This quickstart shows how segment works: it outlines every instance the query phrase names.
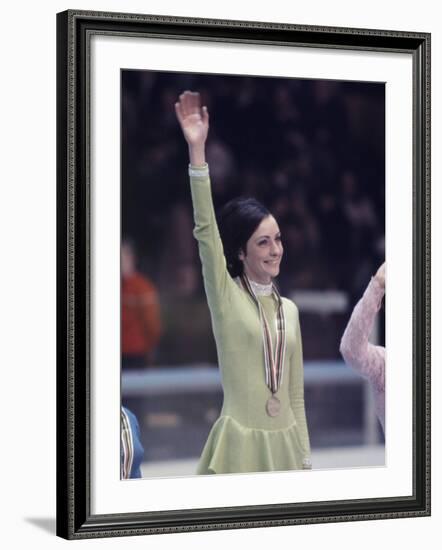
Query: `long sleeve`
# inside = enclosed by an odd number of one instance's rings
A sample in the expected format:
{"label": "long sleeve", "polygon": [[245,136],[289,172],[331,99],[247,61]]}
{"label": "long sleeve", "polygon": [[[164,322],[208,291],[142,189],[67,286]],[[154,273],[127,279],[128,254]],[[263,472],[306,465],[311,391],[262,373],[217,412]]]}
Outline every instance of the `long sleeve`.
{"label": "long sleeve", "polygon": [[372,278],[360,301],[356,304],[341,341],[340,350],[343,357],[347,364],[371,382],[377,391],[383,392],[385,387],[385,348],[371,344],[368,339],[373,327],[374,322],[376,315],[379,310],[384,294],[384,289],[375,278]]}
{"label": "long sleeve", "polygon": [[291,405],[296,422],[301,446],[303,451],[302,463],[304,469],[311,469],[311,453],[309,435],[305,410],[304,393],[304,379],[303,356],[301,333],[298,310],[295,308],[296,323],[295,330],[295,347],[290,360],[290,399]]}
{"label": "long sleeve", "polygon": [[219,234],[213,206],[208,166],[199,167],[191,166],[189,170],[190,175],[191,191],[194,215],[194,236],[198,242],[199,252],[201,261],[205,288],[210,309],[213,315],[222,310],[226,305],[226,295],[230,277],[228,273],[222,244]]}

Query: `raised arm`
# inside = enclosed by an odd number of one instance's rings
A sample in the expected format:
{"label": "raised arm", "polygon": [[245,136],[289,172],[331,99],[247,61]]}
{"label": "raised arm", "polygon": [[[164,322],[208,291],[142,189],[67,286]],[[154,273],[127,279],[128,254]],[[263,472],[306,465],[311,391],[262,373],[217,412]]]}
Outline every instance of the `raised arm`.
{"label": "raised arm", "polygon": [[175,111],[189,149],[190,168],[189,168],[195,227],[194,235],[198,242],[200,258],[202,263],[204,284],[208,301],[212,316],[222,312],[227,305],[227,295],[230,279],[227,269],[221,240],[219,234],[214,211],[211,190],[208,167],[205,160],[205,144],[207,139],[209,124],[209,115],[206,106],[201,107],[200,94],[193,92],[187,91],[180,95],[179,101],[175,105]]}
{"label": "raised arm", "polygon": [[379,310],[385,291],[385,262],[379,269],[376,274],[371,280],[361,299],[356,305],[346,328],[341,341],[340,350],[343,357],[347,364],[381,388],[384,384],[384,370],[385,364],[384,349],[379,346],[372,345],[368,339],[373,327],[374,322],[376,315]]}

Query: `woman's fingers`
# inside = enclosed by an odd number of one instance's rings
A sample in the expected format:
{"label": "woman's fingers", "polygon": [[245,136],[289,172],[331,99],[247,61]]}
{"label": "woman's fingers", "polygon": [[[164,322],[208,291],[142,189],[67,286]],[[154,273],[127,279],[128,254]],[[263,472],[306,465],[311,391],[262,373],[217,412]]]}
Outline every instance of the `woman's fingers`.
{"label": "woman's fingers", "polygon": [[183,118],[187,117],[193,114],[201,114],[200,101],[200,94],[197,92],[192,92],[187,90],[179,96],[180,111]]}
{"label": "woman's fingers", "polygon": [[194,114],[201,114],[200,98],[200,94],[197,92],[190,92],[190,100],[192,112]]}
{"label": "woman's fingers", "polygon": [[183,92],[179,97],[180,110],[183,118],[187,116],[188,115],[187,110],[187,92]]}
{"label": "woman's fingers", "polygon": [[184,116],[185,117],[189,116],[193,113],[192,106],[192,92],[188,91],[185,91],[184,93],[180,95],[180,101],[182,108],[182,112]]}

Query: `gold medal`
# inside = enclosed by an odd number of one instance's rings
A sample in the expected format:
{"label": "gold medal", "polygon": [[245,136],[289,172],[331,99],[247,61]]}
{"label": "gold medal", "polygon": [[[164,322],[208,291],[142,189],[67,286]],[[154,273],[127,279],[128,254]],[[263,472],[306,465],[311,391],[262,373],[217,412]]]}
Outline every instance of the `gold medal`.
{"label": "gold medal", "polygon": [[279,415],[281,407],[281,404],[278,398],[273,395],[267,400],[266,404],[266,408],[267,414],[271,417],[275,417]]}

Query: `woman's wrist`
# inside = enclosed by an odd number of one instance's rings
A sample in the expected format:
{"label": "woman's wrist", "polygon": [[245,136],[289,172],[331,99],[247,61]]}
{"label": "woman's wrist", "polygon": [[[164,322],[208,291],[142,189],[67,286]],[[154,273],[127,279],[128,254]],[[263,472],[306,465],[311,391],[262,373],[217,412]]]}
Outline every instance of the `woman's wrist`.
{"label": "woman's wrist", "polygon": [[205,153],[205,148],[204,144],[201,146],[189,146],[189,154],[190,164],[193,166],[203,166],[206,164]]}

